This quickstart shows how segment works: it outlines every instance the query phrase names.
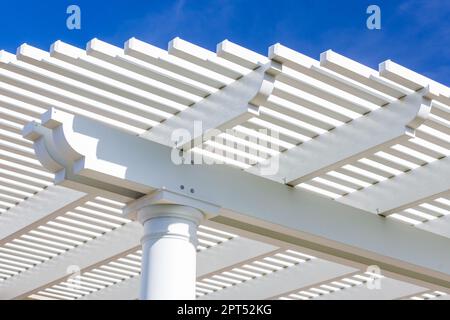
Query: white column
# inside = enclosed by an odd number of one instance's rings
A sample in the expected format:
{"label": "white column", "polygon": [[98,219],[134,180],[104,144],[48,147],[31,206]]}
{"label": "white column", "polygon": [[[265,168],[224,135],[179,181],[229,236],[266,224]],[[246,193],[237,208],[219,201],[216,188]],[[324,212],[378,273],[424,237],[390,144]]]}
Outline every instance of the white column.
{"label": "white column", "polygon": [[142,245],[142,264],[140,300],[163,300],[172,299],[176,300],[187,299],[191,300],[195,298],[196,265],[197,228],[204,214],[199,210],[188,206],[169,204],[153,204],[137,209],[137,217],[144,227],[144,234],[141,241]]}

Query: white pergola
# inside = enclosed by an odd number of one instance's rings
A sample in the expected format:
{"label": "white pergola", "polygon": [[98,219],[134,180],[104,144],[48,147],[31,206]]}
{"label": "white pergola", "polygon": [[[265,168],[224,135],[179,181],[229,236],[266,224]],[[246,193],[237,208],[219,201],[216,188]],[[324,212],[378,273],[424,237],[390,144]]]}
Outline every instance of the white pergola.
{"label": "white pergola", "polygon": [[389,60],[380,64],[378,71],[329,50],[316,60],[279,44],[270,47],[267,57],[225,40],[212,52],[175,37],[164,50],[133,38],[120,48],[93,38],[83,50],[57,40],[47,52],[25,44],[20,46],[15,54],[0,51],[0,299],[300,299],[449,299],[450,288],[450,89]]}

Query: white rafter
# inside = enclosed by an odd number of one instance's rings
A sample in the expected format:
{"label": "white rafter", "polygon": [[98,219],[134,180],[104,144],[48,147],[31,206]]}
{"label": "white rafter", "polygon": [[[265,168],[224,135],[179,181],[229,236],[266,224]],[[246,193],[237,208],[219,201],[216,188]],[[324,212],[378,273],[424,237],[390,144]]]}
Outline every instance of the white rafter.
{"label": "white rafter", "polygon": [[74,190],[58,186],[51,186],[39,192],[11,209],[0,215],[0,224],[3,226],[0,229],[0,245],[1,245],[37,226],[43,224],[49,220],[68,211],[93,198],[93,196]]}
{"label": "white rafter", "polygon": [[450,189],[450,180],[446,174],[450,172],[450,157],[443,158],[445,159],[435,161],[426,165],[402,174],[359,191],[340,198],[336,201],[349,205],[386,216],[404,209],[437,197],[441,194],[447,193]]}
{"label": "white rafter", "polygon": [[368,115],[354,120],[346,125],[341,126],[316,138],[288,150],[279,156],[279,164],[280,168],[274,176],[267,176],[269,178],[292,185],[296,185],[333,170],[353,161],[359,159],[383,149],[403,142],[414,136],[414,130],[429,116],[431,101],[422,98],[422,94],[415,93],[384,107],[374,111]]}
{"label": "white rafter", "polygon": [[[257,241],[241,237],[235,236],[227,241],[220,242],[213,246],[206,249],[199,250],[197,260],[197,276],[201,277],[248,259],[274,251],[277,247]],[[77,279],[83,286],[83,280],[86,284],[90,284],[93,280],[88,278],[95,268],[100,270],[105,269],[104,266],[109,265],[109,270],[114,272],[110,276],[117,279],[109,285],[103,283],[103,289],[96,288],[88,294],[82,294],[78,296],[79,299],[96,300],[100,299],[125,300],[138,299],[140,277],[139,272],[132,274],[124,274],[117,270],[112,269],[118,267],[118,263],[123,265],[123,258],[131,259],[140,265],[141,250],[136,252],[132,252],[131,256],[125,253],[117,259],[99,264],[80,274],[80,278],[73,278],[76,284]],[[218,230],[208,228],[206,229],[200,229],[202,233],[210,234],[213,232],[221,232]],[[47,290],[43,288],[39,292],[31,294],[45,295]],[[66,278],[62,283],[67,283]],[[63,284],[62,287],[68,287]],[[95,281],[95,273],[93,278]],[[61,283],[57,284],[61,287]],[[125,262],[129,264],[129,261]]]}
{"label": "white rafter", "polygon": [[277,299],[286,300],[389,300],[401,298],[405,296],[421,292],[426,288],[387,277],[376,275],[376,277],[372,274],[366,272],[364,273],[356,273],[343,277],[337,278],[332,281],[323,283],[323,284],[307,288],[303,288],[281,296]]}

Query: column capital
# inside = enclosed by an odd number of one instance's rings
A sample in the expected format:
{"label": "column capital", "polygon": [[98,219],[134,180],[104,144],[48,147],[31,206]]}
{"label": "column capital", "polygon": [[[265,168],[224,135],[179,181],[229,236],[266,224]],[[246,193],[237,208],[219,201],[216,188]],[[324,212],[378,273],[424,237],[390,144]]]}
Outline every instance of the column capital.
{"label": "column capital", "polygon": [[139,221],[142,223],[151,218],[157,217],[168,216],[183,218],[196,222],[198,224],[203,218],[209,218],[218,214],[220,207],[216,205],[193,198],[185,195],[172,192],[164,189],[160,189],[127,204],[123,211],[124,216],[130,219]]}
{"label": "column capital", "polygon": [[152,204],[147,206],[143,207],[138,210],[136,220],[143,224],[150,219],[155,218],[164,217],[177,218],[187,220],[194,222],[197,226],[205,218],[205,214],[200,210],[189,206],[174,204]]}

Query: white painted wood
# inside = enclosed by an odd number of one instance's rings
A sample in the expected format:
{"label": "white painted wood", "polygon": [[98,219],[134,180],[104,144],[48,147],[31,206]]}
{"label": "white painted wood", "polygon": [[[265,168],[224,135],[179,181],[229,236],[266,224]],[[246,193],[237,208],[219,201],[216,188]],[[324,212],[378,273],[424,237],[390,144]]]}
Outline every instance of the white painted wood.
{"label": "white painted wood", "polygon": [[407,295],[415,294],[426,290],[426,288],[405,282],[389,278],[384,278],[380,280],[380,289],[373,288],[373,289],[366,285],[360,285],[345,289],[326,295],[321,296],[315,299],[317,300],[388,300],[397,299]]}
{"label": "white painted wood", "polygon": [[[279,155],[279,170],[273,175],[266,175],[267,178],[294,186],[342,166],[348,163],[374,153],[384,148],[397,144],[410,138],[414,135],[414,131],[427,117],[431,109],[429,100],[423,98],[421,93],[416,93],[372,112],[367,115],[354,120],[347,124],[343,125],[289,150]],[[264,163],[247,171],[257,173]]]}
{"label": "white painted wood", "polygon": [[[360,209],[355,208],[303,191],[294,189],[269,180],[222,165],[211,166],[205,165],[175,165],[170,161],[171,149],[162,145],[130,135],[86,118],[50,112],[44,119],[43,124],[53,129],[53,140],[57,146],[56,151],[58,157],[64,158],[69,162],[74,161],[74,174],[79,177],[88,178],[84,183],[107,189],[105,184],[118,185],[133,191],[148,193],[156,189],[163,189],[189,196],[222,207],[219,216],[213,219],[217,221],[221,218],[233,218],[235,222],[225,219],[221,219],[223,223],[245,223],[262,228],[260,232],[265,233],[276,232],[280,235],[291,236],[297,241],[306,240],[322,245],[338,254],[351,253],[355,259],[364,258],[378,261],[384,269],[406,273],[417,272],[411,275],[417,277],[419,273],[436,281],[446,283],[450,280],[450,263],[449,240],[393,221],[389,221]],[[117,153],[117,145],[127,146],[127,153]],[[424,250],[409,250],[416,246]],[[150,164],[154,170],[147,170]],[[181,185],[186,186],[182,191]]]}
{"label": "white painted wood", "polygon": [[[193,197],[221,210],[214,219],[230,225],[238,225],[242,228],[258,228],[259,233],[302,243],[342,256],[354,255],[351,260],[371,259],[406,274],[417,271],[416,278],[427,277],[448,286],[450,272],[446,216],[412,229],[367,213],[381,212],[386,215],[433,198],[449,190],[447,157],[338,200],[350,205],[334,202],[223,166],[176,166],[170,162],[171,150],[109,129],[98,121],[135,135],[160,130],[181,119],[188,119],[183,125],[188,128],[193,120],[203,120],[207,124],[194,138],[213,129],[226,129],[254,117],[271,120],[267,114],[258,114],[258,106],[264,103],[269,95],[292,103],[290,116],[297,117],[296,106],[321,110],[321,103],[329,108],[325,112],[334,125],[347,118],[332,111],[335,106],[353,115],[384,106],[377,110],[337,128],[318,126],[323,130],[332,130],[281,155],[281,170],[270,179],[293,185],[407,138],[428,114],[428,103],[384,103],[407,95],[402,101],[424,94],[426,99],[432,99],[433,119],[426,124],[448,133],[450,90],[445,86],[389,61],[380,65],[379,72],[330,51],[323,53],[319,62],[278,44],[269,49],[269,58],[225,40],[219,44],[215,53],[175,37],[167,51],[131,38],[122,49],[93,38],[85,51],[57,41],[48,52],[26,45],[20,46],[16,55],[0,51],[0,100],[2,104],[0,129],[6,143],[13,142],[5,150],[19,150],[15,144],[29,148],[29,144],[11,136],[18,133],[21,125],[51,106],[95,120],[85,122],[69,117],[44,117],[45,132],[31,132],[30,136],[40,160],[46,168],[56,174],[56,182],[88,194],[84,199],[62,192],[61,197],[46,192],[60,187],[50,187],[0,215],[0,243],[4,243],[95,195],[104,194],[125,202],[160,189]],[[16,171],[51,180],[34,159],[24,161],[18,158],[14,162],[28,165]],[[273,123],[297,132],[310,132],[273,117]],[[274,75],[280,73],[277,90],[272,94]],[[0,195],[0,209],[5,208],[6,195]],[[254,76],[259,79],[252,85],[242,85]],[[226,90],[232,92],[233,99],[221,97]],[[440,141],[437,137],[421,135],[431,141]],[[159,124],[177,112],[181,112],[165,123]],[[218,99],[209,109],[204,105]],[[161,134],[163,140],[171,140],[169,135]],[[262,73],[269,63],[274,68]],[[425,107],[415,111],[410,105]],[[320,122],[307,122],[308,128]],[[126,152],[117,152],[123,146],[127,146]],[[438,144],[445,146],[445,135]],[[202,116],[194,115],[200,109]],[[431,232],[445,237],[436,237]]]}
{"label": "white painted wood", "polygon": [[142,235],[142,226],[136,222],[131,222],[120,228],[90,241],[85,244],[53,258],[37,266],[8,279],[0,283],[0,299],[18,299],[25,298],[32,291],[39,289],[71,275],[69,272],[72,265],[78,267],[81,271],[96,264],[124,253],[132,249],[137,249]]}
{"label": "white painted wood", "polygon": [[413,93],[414,91],[380,76],[378,71],[339,54],[331,50],[328,50],[320,54],[320,65],[324,67],[351,79],[353,79],[372,88],[396,98],[400,98],[406,95]]}
{"label": "white painted wood", "polygon": [[[257,241],[242,237],[238,237],[225,242],[219,245],[202,251],[197,254],[197,277],[201,277],[213,272],[227,267],[253,258],[260,255],[268,253],[277,249],[277,247]],[[134,300],[139,298],[139,290],[141,279],[137,276],[81,298],[84,300]]]}
{"label": "white painted wood", "polygon": [[201,297],[200,300],[207,300],[212,299],[217,300],[230,300],[234,299],[243,300],[254,300],[267,299],[298,288],[309,286],[322,281],[344,275],[350,273],[355,272],[357,269],[318,259],[310,261],[266,275],[262,277],[250,280]]}
{"label": "white painted wood", "polygon": [[379,64],[379,72],[381,76],[389,79],[404,86],[413,90],[418,90],[425,87],[429,86],[433,87],[440,92],[448,96],[450,92],[449,88],[437,82],[417,73],[402,66],[390,60],[387,60]]}
{"label": "white painted wood", "polygon": [[423,230],[431,232],[445,237],[450,238],[450,216],[444,216],[437,219],[416,225],[415,227],[420,229]]}
{"label": "white painted wood", "polygon": [[195,300],[196,260],[197,232],[198,225],[203,217],[203,213],[195,208],[180,205],[164,204],[154,204],[138,209],[138,219],[144,228],[142,239],[142,256],[140,300]]}
{"label": "white painted wood", "polygon": [[50,186],[45,189],[32,196],[28,199],[22,202],[0,215],[0,245],[20,236],[36,226],[43,224],[47,221],[76,207],[83,204],[93,198],[93,195],[88,195],[82,192],[59,186]]}
{"label": "white painted wood", "polygon": [[450,294],[446,294],[448,295],[445,295],[438,297],[432,300],[450,300]]}
{"label": "white painted wood", "polygon": [[[212,94],[148,131],[142,134],[142,137],[171,147],[175,146],[180,149],[188,150],[202,143],[217,134],[217,130],[224,131],[242,123],[253,117],[258,115],[258,107],[264,103],[272,92],[276,75],[281,72],[280,67],[277,63],[268,63],[245,75],[231,84]],[[178,145],[176,143],[180,135],[180,130],[187,131],[190,135],[191,139]]]}
{"label": "white painted wood", "polygon": [[437,197],[441,194],[450,190],[450,182],[449,178],[450,170],[450,157],[446,157],[440,160],[437,160],[419,168],[397,176],[356,192],[347,195],[336,200],[341,203],[372,212],[381,214],[385,216],[398,212],[404,209],[427,201]]}

